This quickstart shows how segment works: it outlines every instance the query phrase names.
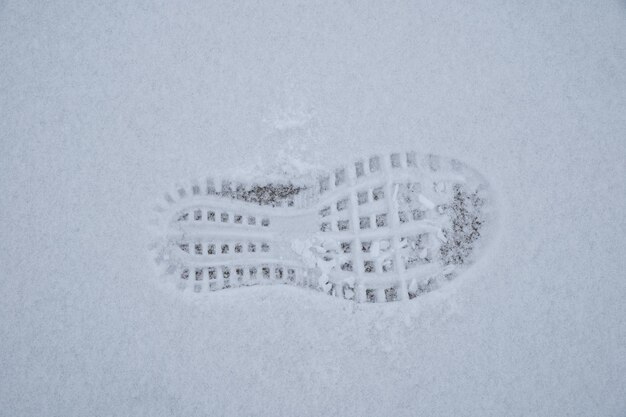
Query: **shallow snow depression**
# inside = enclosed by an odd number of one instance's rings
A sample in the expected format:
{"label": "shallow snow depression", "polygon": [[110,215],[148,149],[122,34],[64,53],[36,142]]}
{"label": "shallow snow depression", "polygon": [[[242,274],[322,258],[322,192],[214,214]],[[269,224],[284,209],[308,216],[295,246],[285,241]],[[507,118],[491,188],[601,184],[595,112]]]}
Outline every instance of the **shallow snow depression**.
{"label": "shallow snow depression", "polygon": [[[452,279],[476,257],[475,246],[485,242],[489,224],[494,221],[493,194],[483,177],[457,160],[407,152],[371,156],[320,174],[305,170],[296,175],[284,173],[282,180],[265,178],[258,172],[253,179],[241,175],[222,179],[213,177],[174,187],[155,208],[157,216],[153,221],[161,235],[152,246],[157,264],[162,266],[161,280],[180,290],[192,290],[197,293],[228,288],[264,284],[288,284],[315,289],[348,300],[378,302],[410,299],[429,291]],[[306,166],[293,154],[290,166]]]}

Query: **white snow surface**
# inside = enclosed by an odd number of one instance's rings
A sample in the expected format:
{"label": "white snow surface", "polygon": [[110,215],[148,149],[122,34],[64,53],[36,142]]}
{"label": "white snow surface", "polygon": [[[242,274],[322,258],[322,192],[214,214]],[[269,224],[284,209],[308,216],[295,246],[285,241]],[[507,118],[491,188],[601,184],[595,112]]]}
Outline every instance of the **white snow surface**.
{"label": "white snow surface", "polygon": [[[0,416],[626,416],[626,3],[622,1],[499,1],[191,2],[113,1],[100,3],[0,1]],[[281,161],[285,173],[301,169],[293,155],[306,155],[309,166],[333,166],[373,153],[408,150],[457,157],[483,174],[498,195],[499,230],[476,264],[449,285],[408,302],[359,305],[286,285],[225,290],[202,297],[158,290],[147,250],[151,204],[177,181],[216,174],[243,172],[268,161]]]}

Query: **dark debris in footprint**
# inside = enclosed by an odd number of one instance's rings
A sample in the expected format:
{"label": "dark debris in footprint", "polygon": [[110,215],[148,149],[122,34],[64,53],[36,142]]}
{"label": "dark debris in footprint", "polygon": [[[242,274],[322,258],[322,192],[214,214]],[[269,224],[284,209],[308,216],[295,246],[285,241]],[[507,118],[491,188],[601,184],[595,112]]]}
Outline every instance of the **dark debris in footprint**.
{"label": "dark debris in footprint", "polygon": [[277,184],[271,183],[264,185],[253,185],[250,189],[242,190],[238,190],[237,198],[247,202],[251,202],[263,205],[274,205],[278,203],[287,202],[295,196],[305,189],[305,187],[296,186],[290,183],[288,184]]}
{"label": "dark debris in footprint", "polygon": [[454,188],[454,195],[452,201],[446,208],[447,211],[452,221],[451,227],[442,230],[448,242],[441,245],[440,250],[441,255],[444,265],[448,265],[452,264],[459,265],[464,263],[471,254],[474,248],[474,244],[480,236],[480,232],[483,222],[481,209],[484,204],[484,200],[479,196],[478,192],[468,193],[460,186],[457,184]]}

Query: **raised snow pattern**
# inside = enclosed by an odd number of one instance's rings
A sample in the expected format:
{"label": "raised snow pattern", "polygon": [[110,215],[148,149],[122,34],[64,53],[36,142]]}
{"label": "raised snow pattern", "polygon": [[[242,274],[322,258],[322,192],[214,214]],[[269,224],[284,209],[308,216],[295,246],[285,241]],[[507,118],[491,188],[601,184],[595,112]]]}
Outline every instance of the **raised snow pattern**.
{"label": "raised snow pattern", "polygon": [[480,174],[457,160],[409,152],[374,156],[331,170],[314,181],[291,178],[282,182],[252,183],[211,178],[176,188],[174,192],[165,194],[163,202],[156,207],[162,240],[155,248],[155,258],[167,280],[177,288],[198,293],[236,287],[263,284],[289,284],[313,289],[358,302],[383,302],[414,298],[452,279],[475,260],[493,211],[493,203],[488,184]]}

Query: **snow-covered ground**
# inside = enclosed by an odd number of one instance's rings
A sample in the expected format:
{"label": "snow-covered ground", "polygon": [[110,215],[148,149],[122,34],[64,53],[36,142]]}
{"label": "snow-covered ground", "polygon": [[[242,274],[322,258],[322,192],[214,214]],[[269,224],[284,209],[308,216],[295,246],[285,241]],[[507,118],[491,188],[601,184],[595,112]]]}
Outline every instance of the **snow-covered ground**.
{"label": "snow-covered ground", "polygon": [[[1,2],[0,12],[0,416],[257,416],[626,416],[626,188],[626,4],[622,1],[549,2],[484,2],[192,2],[175,6],[173,2]],[[151,239],[148,223],[152,202],[176,181],[214,173],[243,172],[276,160],[289,162],[289,155],[306,155],[308,163],[334,166],[361,156],[405,149],[457,157],[484,174],[499,199],[499,230],[479,261],[450,285],[408,302],[356,304],[299,288],[278,286],[225,290],[200,299],[158,289],[147,247]]]}

